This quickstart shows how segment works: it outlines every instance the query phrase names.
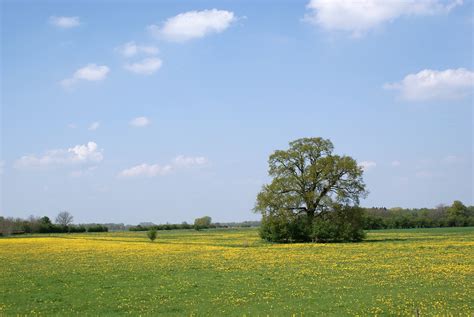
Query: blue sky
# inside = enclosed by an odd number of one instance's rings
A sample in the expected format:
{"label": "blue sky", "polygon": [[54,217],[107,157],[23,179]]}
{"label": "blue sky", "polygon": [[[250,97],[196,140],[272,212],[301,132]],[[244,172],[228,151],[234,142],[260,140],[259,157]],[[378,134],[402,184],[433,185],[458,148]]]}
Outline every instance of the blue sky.
{"label": "blue sky", "polygon": [[286,148],[289,141],[302,137],[320,136],[332,140],[336,153],[353,156],[366,170],[364,177],[370,193],[363,206],[430,207],[458,199],[473,205],[473,3],[469,1],[367,1],[365,7],[359,2],[338,0],[328,1],[266,1],[193,1],[189,2],[111,1],[2,1],[1,113],[1,214],[6,216],[55,215],[62,210],[69,210],[78,222],[113,222],[136,223],[145,221],[177,223],[207,214],[217,221],[237,221],[260,218],[251,211],[260,187],[267,181],[267,158],[274,150]]}

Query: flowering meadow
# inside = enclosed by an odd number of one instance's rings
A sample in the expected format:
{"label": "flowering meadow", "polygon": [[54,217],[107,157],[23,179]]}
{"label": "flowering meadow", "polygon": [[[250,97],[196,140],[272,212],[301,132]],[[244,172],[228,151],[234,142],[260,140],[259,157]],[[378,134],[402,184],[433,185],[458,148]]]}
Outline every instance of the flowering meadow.
{"label": "flowering meadow", "polygon": [[365,241],[360,243],[302,244],[272,244],[262,241],[255,229],[241,229],[160,231],[154,243],[148,240],[145,232],[122,232],[40,235],[0,238],[0,316],[27,315],[128,315],[211,316],[422,316],[472,316],[474,312],[474,228],[445,228],[440,229],[386,230],[369,232]]}

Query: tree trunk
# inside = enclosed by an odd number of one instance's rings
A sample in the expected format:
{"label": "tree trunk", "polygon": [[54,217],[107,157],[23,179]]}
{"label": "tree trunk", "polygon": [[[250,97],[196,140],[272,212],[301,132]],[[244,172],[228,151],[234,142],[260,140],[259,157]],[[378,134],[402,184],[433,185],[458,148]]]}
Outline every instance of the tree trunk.
{"label": "tree trunk", "polygon": [[315,216],[315,210],[308,210],[307,212],[308,224],[311,225],[313,224],[313,220]]}

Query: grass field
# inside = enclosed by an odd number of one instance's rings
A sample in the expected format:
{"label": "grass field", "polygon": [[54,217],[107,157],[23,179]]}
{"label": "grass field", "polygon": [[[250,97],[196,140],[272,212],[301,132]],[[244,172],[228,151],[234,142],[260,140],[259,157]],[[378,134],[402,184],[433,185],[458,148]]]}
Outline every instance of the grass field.
{"label": "grass field", "polygon": [[112,315],[116,314],[151,315],[157,314],[187,316],[193,315],[272,316],[320,316],[367,315],[471,316],[474,312],[474,228],[450,228],[446,229],[395,230],[369,232],[366,242],[360,243],[324,244],[269,244],[261,241],[255,229],[237,230],[183,231],[159,232],[157,240],[153,243],[147,241],[145,232],[127,232],[92,234],[69,234],[45,236],[29,236],[0,239],[0,315]]}

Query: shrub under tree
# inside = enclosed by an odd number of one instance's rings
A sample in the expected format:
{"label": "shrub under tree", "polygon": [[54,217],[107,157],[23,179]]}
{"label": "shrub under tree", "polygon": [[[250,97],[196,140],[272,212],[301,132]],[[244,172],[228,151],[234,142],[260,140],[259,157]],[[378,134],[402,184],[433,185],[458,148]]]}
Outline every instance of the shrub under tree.
{"label": "shrub under tree", "polygon": [[365,237],[365,233],[363,229],[364,223],[364,210],[359,207],[350,207],[339,205],[334,207],[334,210],[319,217],[314,221],[312,233],[312,239],[317,242],[361,241]]}

